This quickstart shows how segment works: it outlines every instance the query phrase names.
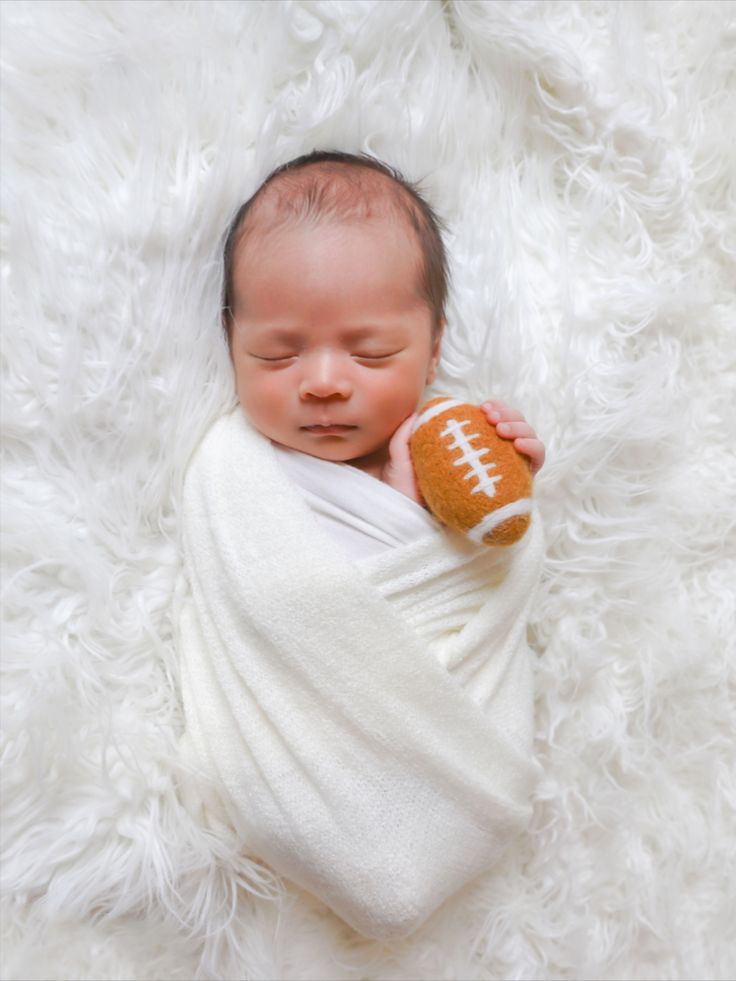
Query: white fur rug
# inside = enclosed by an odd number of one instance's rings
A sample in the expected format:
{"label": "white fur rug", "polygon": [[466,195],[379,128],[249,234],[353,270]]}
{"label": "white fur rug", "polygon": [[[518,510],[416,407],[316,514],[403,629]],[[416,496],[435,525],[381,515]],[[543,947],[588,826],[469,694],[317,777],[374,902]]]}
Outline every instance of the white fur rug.
{"label": "white fur rug", "polygon": [[[530,2],[319,0],[299,2],[4,1],[2,12],[4,577],[4,978],[73,979],[726,979],[736,977],[736,781],[734,771],[736,579],[736,225],[734,177],[736,9],[731,2]],[[362,939],[309,896],[244,880],[233,838],[196,828],[177,799],[176,743],[181,727],[171,609],[181,581],[176,522],[182,474],[201,433],[234,401],[234,388],[218,323],[221,236],[232,213],[273,166],[314,147],[368,150],[419,180],[448,224],[455,280],[439,391],[507,398],[522,409],[546,442],[549,460],[536,483],[549,537],[545,581],[529,632],[538,660],[537,751],[545,769],[530,833],[498,869],[447,904],[412,939],[389,947]]]}

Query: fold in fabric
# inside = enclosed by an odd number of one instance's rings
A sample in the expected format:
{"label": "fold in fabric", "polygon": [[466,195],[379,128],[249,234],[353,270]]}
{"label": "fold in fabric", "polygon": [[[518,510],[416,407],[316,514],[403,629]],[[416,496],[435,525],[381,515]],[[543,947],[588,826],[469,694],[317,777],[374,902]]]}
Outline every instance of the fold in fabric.
{"label": "fold in fabric", "polygon": [[[354,563],[332,541],[278,461],[273,445],[250,425],[239,406],[212,427],[193,457],[186,477],[182,506],[182,544],[190,593],[181,610],[178,636],[186,730],[182,748],[191,767],[201,771],[201,806],[230,821],[242,834],[248,852],[319,898],[362,935],[385,940],[407,936],[456,891],[492,867],[530,819],[530,796],[539,770],[532,757],[533,695],[530,656],[524,640],[526,620],[540,571],[544,544],[537,514],[527,535],[512,549],[489,550],[443,530]],[[193,777],[187,799],[196,799],[199,787]]]}
{"label": "fold in fabric", "polygon": [[442,526],[429,512],[405,495],[379,480],[348,464],[328,461],[273,443],[279,464],[301,491],[302,496],[326,532],[350,558],[357,560],[415,541],[424,536],[441,533]]}

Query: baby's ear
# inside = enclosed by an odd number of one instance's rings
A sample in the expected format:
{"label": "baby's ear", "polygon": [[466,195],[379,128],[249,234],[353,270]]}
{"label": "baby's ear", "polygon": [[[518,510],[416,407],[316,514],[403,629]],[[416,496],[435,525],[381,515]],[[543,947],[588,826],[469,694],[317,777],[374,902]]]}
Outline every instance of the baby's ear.
{"label": "baby's ear", "polygon": [[432,343],[431,355],[426,380],[426,384],[431,384],[435,380],[441,355],[441,343],[446,320],[441,320]]}

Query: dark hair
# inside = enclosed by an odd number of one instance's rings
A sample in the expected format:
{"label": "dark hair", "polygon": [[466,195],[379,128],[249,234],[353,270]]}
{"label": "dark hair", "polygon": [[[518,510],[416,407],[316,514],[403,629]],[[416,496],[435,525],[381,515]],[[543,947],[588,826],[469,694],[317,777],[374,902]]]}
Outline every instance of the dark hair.
{"label": "dark hair", "polygon": [[[314,151],[279,166],[267,177],[253,195],[239,208],[230,225],[224,245],[224,281],[222,301],[222,322],[229,343],[231,338],[233,293],[232,275],[236,248],[247,233],[246,220],[265,190],[280,178],[279,183],[288,180],[291,193],[278,201],[287,220],[294,217],[304,219],[328,216],[342,219],[371,216],[371,199],[388,197],[380,191],[369,197],[361,177],[371,171],[389,179],[395,186],[388,196],[389,201],[407,221],[416,235],[423,261],[420,279],[420,291],[431,311],[433,336],[438,332],[445,315],[449,278],[447,255],[442,239],[443,224],[415,186],[404,178],[397,170],[367,154],[353,154],[336,151]],[[337,190],[327,182],[309,178],[303,171],[314,165],[324,165],[319,170],[336,173],[348,179],[348,186]],[[294,182],[287,179],[298,174]],[[377,191],[376,182],[370,190]]]}

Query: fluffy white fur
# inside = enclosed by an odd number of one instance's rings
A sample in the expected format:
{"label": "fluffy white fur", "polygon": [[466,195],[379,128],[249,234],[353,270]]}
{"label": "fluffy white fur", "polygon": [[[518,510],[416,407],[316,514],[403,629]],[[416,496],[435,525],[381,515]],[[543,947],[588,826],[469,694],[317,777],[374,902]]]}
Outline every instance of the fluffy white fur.
{"label": "fluffy white fur", "polygon": [[[736,11],[733,2],[458,2],[347,0],[328,2],[6,2],[2,14],[4,697],[3,796],[4,978],[602,978],[730,978],[736,975],[734,688],[736,437],[734,102]],[[306,895],[279,919],[269,898],[278,883],[246,881],[233,836],[203,831],[187,818],[176,794],[176,740],[182,725],[170,610],[182,583],[177,521],[182,475],[201,433],[232,403],[233,385],[218,322],[221,235],[233,211],[274,165],[314,147],[368,150],[420,180],[447,223],[455,283],[438,393],[506,397],[522,409],[546,442],[549,459],[536,484],[549,542],[545,576],[528,633],[538,660],[537,751],[546,775],[537,796],[531,833],[492,879],[469,893],[465,908],[433,918],[419,934],[393,946],[362,940]]]}

